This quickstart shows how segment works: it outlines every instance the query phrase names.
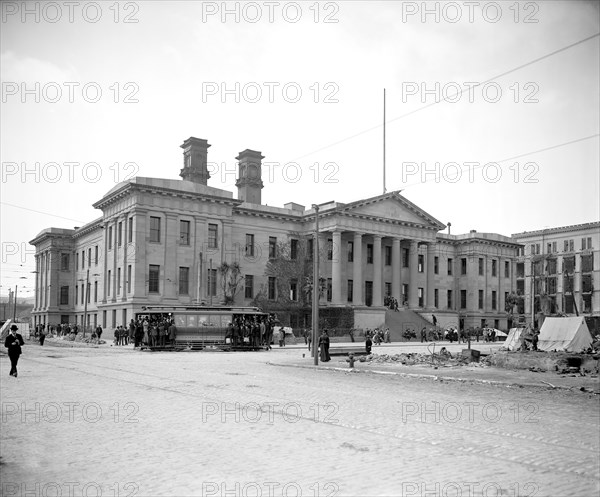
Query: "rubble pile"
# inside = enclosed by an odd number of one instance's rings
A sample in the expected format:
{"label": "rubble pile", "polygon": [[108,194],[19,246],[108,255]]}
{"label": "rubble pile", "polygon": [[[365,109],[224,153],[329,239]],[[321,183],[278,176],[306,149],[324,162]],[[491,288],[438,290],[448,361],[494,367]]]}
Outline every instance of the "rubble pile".
{"label": "rubble pile", "polygon": [[426,365],[435,367],[444,366],[453,366],[476,365],[487,367],[486,365],[470,362],[470,358],[459,354],[452,354],[444,350],[435,354],[419,353],[381,354],[372,353],[368,355],[359,357],[357,361],[373,364],[382,364],[417,365]]}

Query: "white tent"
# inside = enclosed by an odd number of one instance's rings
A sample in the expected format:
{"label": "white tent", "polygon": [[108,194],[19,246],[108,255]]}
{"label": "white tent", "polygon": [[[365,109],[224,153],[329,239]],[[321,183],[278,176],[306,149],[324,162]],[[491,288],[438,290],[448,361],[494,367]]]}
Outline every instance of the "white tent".
{"label": "white tent", "polygon": [[503,348],[513,351],[519,349],[521,345],[521,338],[522,334],[525,330],[525,328],[510,328],[508,336],[503,346]]}
{"label": "white tent", "polygon": [[584,317],[547,317],[544,321],[539,336],[538,349],[546,351],[561,350],[575,352],[579,352],[589,347],[592,342],[592,338],[585,321]]}

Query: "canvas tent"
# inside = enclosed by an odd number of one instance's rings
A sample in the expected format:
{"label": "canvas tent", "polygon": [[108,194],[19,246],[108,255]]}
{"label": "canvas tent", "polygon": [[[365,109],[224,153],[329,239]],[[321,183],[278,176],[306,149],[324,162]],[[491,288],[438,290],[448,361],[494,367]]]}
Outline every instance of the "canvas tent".
{"label": "canvas tent", "polygon": [[589,347],[592,342],[592,338],[585,321],[584,317],[547,317],[544,321],[539,336],[538,349],[546,351],[561,350],[573,352],[579,352]]}
{"label": "canvas tent", "polygon": [[507,349],[511,351],[518,350],[521,345],[521,335],[525,332],[525,328],[511,328],[509,332],[508,336],[503,347],[503,348]]}

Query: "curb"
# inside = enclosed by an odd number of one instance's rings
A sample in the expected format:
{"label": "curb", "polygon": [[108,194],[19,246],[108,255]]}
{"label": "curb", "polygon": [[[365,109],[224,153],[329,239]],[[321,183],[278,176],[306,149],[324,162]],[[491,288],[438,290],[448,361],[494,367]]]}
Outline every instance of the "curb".
{"label": "curb", "polygon": [[[363,370],[346,368],[322,366],[309,366],[268,362],[266,364],[272,366],[290,367],[294,368],[329,371],[363,374],[367,373],[391,376],[396,376],[417,379],[429,379],[435,381],[443,381],[463,383],[476,383],[486,385],[502,386],[509,388],[535,388],[547,390],[554,390],[558,389],[568,391],[579,391],[576,387],[541,385],[537,383],[522,383],[508,382],[496,380],[487,380],[476,378],[460,378],[418,373],[410,373],[375,370]],[[588,392],[587,390],[582,393],[597,393],[595,392]]]}

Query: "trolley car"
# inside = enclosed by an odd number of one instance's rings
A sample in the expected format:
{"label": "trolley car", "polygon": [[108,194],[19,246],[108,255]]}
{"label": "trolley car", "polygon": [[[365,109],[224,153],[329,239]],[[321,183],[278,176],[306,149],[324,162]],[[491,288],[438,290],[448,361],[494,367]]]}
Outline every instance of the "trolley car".
{"label": "trolley car", "polygon": [[268,328],[272,323],[272,316],[256,307],[208,306],[169,306],[156,305],[142,307],[142,312],[136,313],[136,319],[142,321],[147,320],[150,326],[160,322],[174,323],[177,329],[175,349],[201,350],[207,348],[215,348],[223,350],[258,350],[264,346],[264,337],[256,334],[256,326],[263,321]]}

